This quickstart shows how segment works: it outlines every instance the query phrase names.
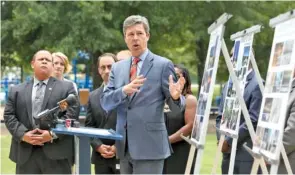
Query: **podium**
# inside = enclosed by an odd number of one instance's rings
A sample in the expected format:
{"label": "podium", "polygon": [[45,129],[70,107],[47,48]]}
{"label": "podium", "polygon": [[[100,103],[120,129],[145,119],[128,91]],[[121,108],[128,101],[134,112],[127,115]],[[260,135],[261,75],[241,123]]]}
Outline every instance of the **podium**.
{"label": "podium", "polygon": [[76,128],[72,127],[71,128],[67,128],[61,125],[59,125],[51,130],[55,133],[58,134],[72,135],[75,136],[75,155],[76,173],[81,174],[91,174],[91,170],[90,151],[90,138],[99,138],[117,140],[122,140],[123,138],[124,137],[118,134],[113,130],[111,129],[101,129],[85,127]]}

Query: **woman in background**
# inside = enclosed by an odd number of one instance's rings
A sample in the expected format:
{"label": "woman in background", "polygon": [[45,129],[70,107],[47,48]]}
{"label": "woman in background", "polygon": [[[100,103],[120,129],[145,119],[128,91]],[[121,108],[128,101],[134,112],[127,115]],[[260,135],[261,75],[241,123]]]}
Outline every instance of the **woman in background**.
{"label": "woman in background", "polygon": [[186,82],[183,89],[182,94],[185,98],[185,108],[177,113],[165,112],[166,125],[169,137],[169,140],[172,146],[173,151],[172,155],[165,160],[164,165],[163,174],[184,174],[189,153],[190,148],[190,144],[189,144],[181,138],[181,132],[185,137],[191,134],[197,106],[197,101],[196,96],[192,95],[191,86],[191,81],[190,76],[188,70],[184,66],[180,65],[174,65],[175,71],[178,77],[184,77]]}
{"label": "woman in background", "polygon": [[[54,67],[53,71],[52,76],[60,80],[69,81],[71,80],[69,80],[64,78],[64,74],[70,72],[72,67],[70,64],[67,56],[61,52],[56,52],[52,54],[53,60],[53,67]],[[75,89],[78,94],[77,86],[76,83],[72,82]]]}

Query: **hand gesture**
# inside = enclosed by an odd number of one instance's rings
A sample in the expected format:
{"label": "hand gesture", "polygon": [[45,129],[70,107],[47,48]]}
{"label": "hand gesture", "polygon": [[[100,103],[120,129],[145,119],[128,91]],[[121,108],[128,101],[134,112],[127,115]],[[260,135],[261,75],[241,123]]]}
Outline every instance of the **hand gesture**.
{"label": "hand gesture", "polygon": [[48,130],[44,130],[37,128],[37,129],[40,134],[41,135],[38,135],[42,137],[42,141],[43,143],[48,142],[50,142],[52,138],[52,137],[49,131]]}
{"label": "hand gesture", "polygon": [[100,153],[102,157],[107,158],[111,158],[115,156],[114,150],[113,146],[105,145],[103,144],[99,146],[96,151]]}
{"label": "hand gesture", "polygon": [[29,131],[25,133],[22,139],[22,141],[26,142],[32,145],[38,145],[42,146],[43,145],[43,141],[42,143],[43,139],[41,135],[40,135],[37,128],[36,129]]}
{"label": "hand gesture", "polygon": [[139,92],[139,88],[142,86],[146,79],[146,78],[143,77],[143,75],[139,75],[141,76],[138,76],[132,81],[128,84],[123,87],[123,92],[129,96],[131,96],[133,93],[138,92]]}
{"label": "hand gesture", "polygon": [[174,83],[172,75],[170,75],[169,78],[169,89],[171,97],[175,100],[179,99],[181,94],[184,87],[185,81],[184,77],[181,74],[181,76],[176,83]]}

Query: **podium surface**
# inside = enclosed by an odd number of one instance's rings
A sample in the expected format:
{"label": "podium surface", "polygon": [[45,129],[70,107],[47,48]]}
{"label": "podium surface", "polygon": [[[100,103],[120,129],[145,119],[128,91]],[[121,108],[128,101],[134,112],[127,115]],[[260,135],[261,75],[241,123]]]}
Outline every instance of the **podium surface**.
{"label": "podium surface", "polygon": [[73,127],[67,128],[61,125],[59,125],[51,130],[55,133],[58,134],[72,135],[75,136],[75,155],[76,173],[79,174],[91,174],[91,170],[90,151],[90,138],[98,138],[105,139],[118,140],[122,140],[123,136],[119,134],[117,134],[114,130],[110,129],[102,129],[86,127],[75,128]]}
{"label": "podium surface", "polygon": [[78,136],[83,136],[95,138],[109,139],[114,140],[122,140],[123,138],[121,135],[117,134],[114,130],[110,129],[103,129],[84,127],[76,128],[72,127],[68,128],[64,127],[59,127],[52,129],[52,131],[57,134],[62,134]]}

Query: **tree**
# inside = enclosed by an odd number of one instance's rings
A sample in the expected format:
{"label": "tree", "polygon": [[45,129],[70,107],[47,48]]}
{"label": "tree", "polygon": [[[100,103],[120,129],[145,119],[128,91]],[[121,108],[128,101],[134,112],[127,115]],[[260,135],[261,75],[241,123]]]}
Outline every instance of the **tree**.
{"label": "tree", "polygon": [[[1,27],[2,31],[1,40],[1,51],[2,66],[16,65],[23,66],[26,71],[30,69],[29,62],[34,52],[40,49],[47,49],[51,51],[62,51],[70,58],[74,58],[79,50],[83,50],[90,53],[90,60],[92,76],[94,83],[94,88],[100,85],[101,80],[97,73],[96,61],[98,56],[105,52],[110,52],[115,53],[122,49],[126,49],[122,32],[123,21],[128,15],[140,14],[148,18],[151,26],[151,37],[149,43],[149,47],[154,53],[165,56],[170,59],[175,63],[181,63],[188,67],[192,75],[198,76],[197,80],[200,85],[206,58],[209,36],[207,29],[222,13],[227,12],[235,15],[226,24],[224,37],[229,49],[234,44],[229,39],[231,34],[257,24],[263,24],[265,27],[263,31],[255,36],[254,48],[256,51],[256,59],[263,77],[265,76],[270,53],[273,31],[268,25],[269,19],[294,8],[293,2],[224,2],[220,1],[214,2],[209,1],[197,2],[188,1],[184,2],[122,1],[108,1],[89,2],[85,1],[65,2],[60,1],[52,2],[6,2],[1,4]],[[223,82],[227,80],[228,76],[227,70],[221,54],[217,78],[217,82]]]}

